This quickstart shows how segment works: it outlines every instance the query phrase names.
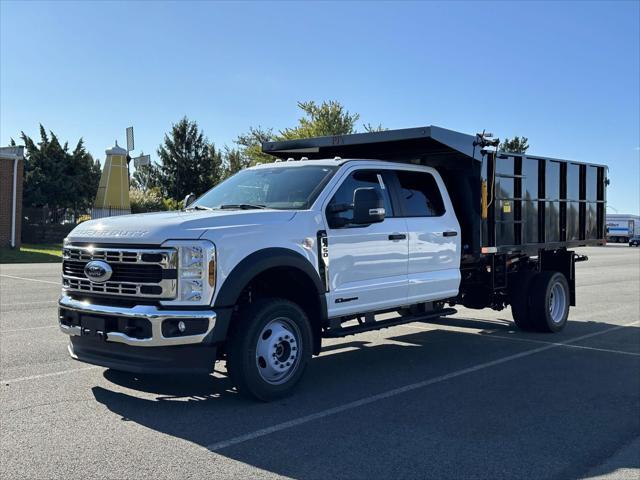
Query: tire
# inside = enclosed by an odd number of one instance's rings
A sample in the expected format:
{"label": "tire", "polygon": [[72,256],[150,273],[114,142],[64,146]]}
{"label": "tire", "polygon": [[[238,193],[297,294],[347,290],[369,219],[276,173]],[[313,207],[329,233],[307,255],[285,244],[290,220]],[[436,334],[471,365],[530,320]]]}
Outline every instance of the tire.
{"label": "tire", "polygon": [[526,331],[533,331],[534,328],[530,319],[529,302],[530,287],[533,280],[536,276],[536,272],[526,271],[515,274],[509,281],[509,291],[512,315],[514,322],[519,329]]}
{"label": "tire", "polygon": [[529,302],[530,307],[529,312],[529,319],[534,330],[542,332],[559,332],[565,327],[568,317],[570,302],[570,292],[568,283],[566,278],[562,273],[550,271],[543,271],[536,275],[530,287]]}
{"label": "tire", "polygon": [[312,333],[310,324],[304,311],[294,303],[283,299],[263,299],[255,302],[243,310],[231,330],[228,345],[227,368],[232,381],[242,395],[265,401],[269,401],[289,395],[300,380],[311,357],[312,349]]}

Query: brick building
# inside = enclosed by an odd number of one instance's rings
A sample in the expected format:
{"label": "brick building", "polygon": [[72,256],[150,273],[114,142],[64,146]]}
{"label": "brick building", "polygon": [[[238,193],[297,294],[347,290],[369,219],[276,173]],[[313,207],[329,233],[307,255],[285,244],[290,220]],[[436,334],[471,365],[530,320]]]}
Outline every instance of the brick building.
{"label": "brick building", "polygon": [[24,160],[24,149],[21,147],[0,147],[0,247],[11,246],[19,249],[21,234],[23,178]]}

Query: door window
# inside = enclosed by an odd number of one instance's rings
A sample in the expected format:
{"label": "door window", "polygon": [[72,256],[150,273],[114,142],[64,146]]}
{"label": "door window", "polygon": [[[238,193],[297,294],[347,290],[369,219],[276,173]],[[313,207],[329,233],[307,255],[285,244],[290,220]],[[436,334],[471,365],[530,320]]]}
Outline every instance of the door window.
{"label": "door window", "polygon": [[407,217],[435,217],[443,215],[445,211],[444,205],[440,191],[434,177],[430,174],[425,172],[405,171],[396,171],[400,189],[399,195],[402,205],[403,215]]}
{"label": "door window", "polygon": [[[331,219],[330,224],[331,228],[353,226],[351,222],[353,221],[353,202],[355,190],[359,188],[375,188],[381,195],[384,202],[385,214],[385,218],[393,217],[393,211],[388,190],[384,182],[383,172],[372,170],[357,170],[349,175],[343,182],[332,198],[327,208],[327,218]],[[342,211],[335,211],[333,207],[339,207]]]}

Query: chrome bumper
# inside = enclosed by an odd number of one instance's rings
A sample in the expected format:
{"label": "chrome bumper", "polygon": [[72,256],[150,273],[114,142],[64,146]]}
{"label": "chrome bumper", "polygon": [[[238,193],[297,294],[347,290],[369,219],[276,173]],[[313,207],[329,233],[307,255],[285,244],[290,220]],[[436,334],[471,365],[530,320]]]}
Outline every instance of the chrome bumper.
{"label": "chrome bumper", "polygon": [[[105,332],[106,341],[134,346],[150,347],[184,345],[201,343],[216,325],[216,313],[211,310],[195,310],[191,311],[181,310],[161,310],[154,306],[140,305],[129,308],[90,304],[76,300],[63,294],[58,302],[60,308],[88,314],[105,315],[128,318],[147,319],[151,324],[152,335],[148,338],[135,338],[120,332]],[[166,320],[179,320],[182,319],[208,319],[208,329],[202,334],[171,337],[164,337],[162,333],[162,322]],[[63,325],[59,320],[59,327],[64,334],[79,336],[83,334],[80,326]]]}

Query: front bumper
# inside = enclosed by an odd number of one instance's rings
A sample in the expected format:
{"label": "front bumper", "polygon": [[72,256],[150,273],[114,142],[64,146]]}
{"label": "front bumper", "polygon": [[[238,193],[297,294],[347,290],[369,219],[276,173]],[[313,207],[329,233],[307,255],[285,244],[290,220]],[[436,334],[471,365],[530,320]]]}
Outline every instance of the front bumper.
{"label": "front bumper", "polygon": [[[72,358],[84,362],[118,370],[136,373],[163,374],[205,374],[213,371],[217,355],[218,346],[225,340],[227,329],[231,315],[231,309],[203,310],[163,310],[154,306],[142,305],[129,308],[85,303],[64,295],[59,299],[59,325],[61,330],[70,336],[69,352]],[[195,320],[203,327],[198,334],[191,335],[167,336],[163,335],[163,322],[181,320],[186,322]],[[97,322],[107,327],[100,330],[93,328],[96,324],[83,325],[83,320],[93,318],[103,319]],[[128,330],[130,323],[143,323],[148,326],[144,329]],[[74,325],[70,320],[79,324]]]}
{"label": "front bumper", "polygon": [[[153,347],[199,344],[212,332],[216,324],[217,314],[211,310],[163,310],[151,305],[140,305],[129,307],[110,306],[97,304],[89,304],[64,295],[59,298],[59,325],[62,332],[72,336],[81,336],[88,333],[101,337],[108,342],[125,344],[130,346]],[[68,312],[72,312],[78,315],[83,315],[114,318],[119,320],[148,321],[151,327],[148,335],[142,337],[128,335],[125,331],[109,330],[94,332],[87,332],[81,324],[77,325],[64,321],[64,315]],[[163,331],[163,322],[174,322],[177,320],[206,322],[206,327],[200,333],[189,335],[164,336]]]}

